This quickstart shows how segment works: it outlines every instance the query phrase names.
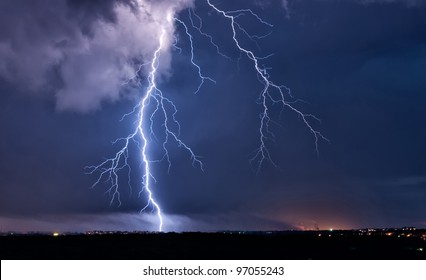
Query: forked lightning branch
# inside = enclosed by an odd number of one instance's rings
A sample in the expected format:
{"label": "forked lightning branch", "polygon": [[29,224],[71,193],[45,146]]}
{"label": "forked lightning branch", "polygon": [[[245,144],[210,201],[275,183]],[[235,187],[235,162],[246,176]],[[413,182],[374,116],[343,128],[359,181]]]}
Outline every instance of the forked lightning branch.
{"label": "forked lightning branch", "polygon": [[[140,212],[149,210],[158,217],[158,231],[163,231],[163,215],[162,210],[154,191],[152,167],[155,162],[162,161],[168,162],[169,170],[172,166],[168,148],[172,143],[189,155],[193,166],[203,170],[203,164],[198,155],[184,141],[180,133],[181,126],[177,118],[178,109],[160,88],[158,75],[162,54],[168,51],[169,44],[165,44],[166,39],[177,38],[174,33],[177,25],[181,25],[189,42],[190,52],[189,63],[194,67],[194,79],[199,80],[196,93],[200,92],[206,82],[214,85],[216,81],[204,73],[202,68],[196,61],[196,46],[192,32],[197,32],[203,36],[208,38],[217,51],[218,55],[229,59],[220,49],[220,42],[215,43],[213,35],[203,32],[202,19],[193,8],[189,8],[190,25],[176,17],[176,12],[172,9],[165,13],[166,19],[157,34],[157,47],[150,60],[141,65],[135,73],[133,79],[142,79],[141,67],[149,65],[146,77],[147,83],[139,102],[126,117],[133,116],[137,119],[134,130],[125,137],[117,139],[114,143],[121,146],[114,156],[109,158],[97,165],[86,167],[89,174],[100,174],[93,186],[106,182],[108,186],[107,191],[111,196],[111,204],[116,203],[121,206],[121,186],[119,182],[120,176],[127,176],[130,181],[131,167],[129,163],[129,157],[139,156],[142,161],[142,177],[137,186],[140,190],[139,196],[147,201]],[[263,164],[268,161],[275,165],[268,147],[268,143],[275,138],[270,128],[272,120],[270,111],[272,105],[280,104],[283,109],[288,109],[301,119],[303,123],[314,138],[315,149],[318,150],[318,143],[320,139],[327,140],[320,132],[315,129],[312,122],[320,121],[313,115],[304,113],[296,107],[298,100],[294,99],[288,87],[276,83],[270,79],[269,68],[265,67],[261,61],[269,57],[257,55],[256,51],[244,46],[242,38],[246,37],[252,40],[267,37],[250,35],[239,21],[244,17],[250,17],[251,22],[273,28],[273,26],[250,9],[244,9],[229,11],[220,9],[219,5],[214,4],[209,0],[205,0],[208,6],[222,20],[229,26],[229,40],[234,43],[236,49],[250,61],[259,81],[263,87],[259,94],[258,102],[261,108],[258,131],[259,145],[250,161],[256,167],[259,172]],[[164,142],[160,143],[163,154],[161,158],[150,158],[148,151],[155,145],[159,144],[151,140],[155,130],[158,134],[158,128],[162,129]],[[130,145],[136,145],[140,151],[138,155],[131,155],[129,151]],[[144,13],[144,0],[139,0],[140,13]],[[162,123],[156,123],[157,115],[161,115]],[[195,22],[194,17],[200,22]]]}

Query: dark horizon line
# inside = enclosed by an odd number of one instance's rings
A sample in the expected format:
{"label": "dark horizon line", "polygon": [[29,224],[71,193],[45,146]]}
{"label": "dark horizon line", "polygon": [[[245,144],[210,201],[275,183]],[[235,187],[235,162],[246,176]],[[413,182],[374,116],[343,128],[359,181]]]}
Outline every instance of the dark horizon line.
{"label": "dark horizon line", "polygon": [[201,233],[206,234],[231,234],[235,233],[240,234],[270,233],[271,234],[275,233],[320,232],[336,232],[373,231],[377,231],[381,232],[388,231],[426,231],[426,228],[420,228],[414,227],[407,226],[403,227],[375,228],[368,228],[340,229],[298,229],[276,230],[228,230],[206,231],[152,231],[136,230],[132,231],[122,230],[97,230],[75,231],[12,231],[14,230],[6,231],[0,231],[0,235],[9,235],[13,234],[22,235],[48,235],[57,234],[61,235],[72,234],[86,234],[90,233],[97,234],[97,233],[110,234],[124,233],[131,234],[187,234]]}

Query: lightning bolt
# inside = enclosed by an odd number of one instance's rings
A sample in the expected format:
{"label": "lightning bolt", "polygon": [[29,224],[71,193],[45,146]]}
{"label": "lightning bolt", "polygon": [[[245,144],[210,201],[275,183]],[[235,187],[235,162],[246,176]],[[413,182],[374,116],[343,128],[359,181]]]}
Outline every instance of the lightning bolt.
{"label": "lightning bolt", "polygon": [[[171,162],[167,148],[167,145],[171,139],[175,141],[179,147],[184,149],[189,153],[193,166],[199,166],[203,171],[203,164],[199,158],[187,144],[180,139],[180,125],[176,118],[177,109],[174,103],[169,99],[163,95],[156,82],[159,63],[166,33],[166,29],[162,29],[158,45],[150,64],[150,71],[148,75],[148,86],[144,95],[140,102],[134,107],[133,111],[123,116],[123,118],[128,116],[137,112],[137,124],[135,130],[125,138],[120,138],[112,143],[123,142],[122,148],[112,158],[108,158],[98,165],[85,167],[90,175],[99,172],[99,177],[92,186],[93,187],[101,183],[103,179],[110,185],[106,192],[111,195],[110,206],[116,201],[119,207],[122,203],[120,197],[119,172],[127,167],[128,171],[128,181],[130,186],[130,176],[131,168],[128,161],[129,155],[129,147],[132,142],[136,143],[140,150],[143,165],[142,188],[139,194],[140,196],[144,190],[147,194],[147,204],[142,208],[141,213],[151,206],[155,212],[159,220],[158,231],[163,231],[163,219],[161,207],[155,198],[152,189],[152,180],[156,181],[151,172],[151,162],[167,161],[169,171],[171,166]],[[154,118],[156,114],[162,114],[164,120],[162,124],[165,136],[162,146],[164,152],[163,157],[159,160],[150,160],[148,156],[148,149],[149,139],[154,137]],[[198,92],[206,80],[216,83],[213,79],[202,75],[200,66],[194,62],[194,54],[192,37],[186,29],[191,43],[191,63],[196,67],[201,81],[196,92]],[[147,109],[152,101],[155,105],[152,113],[148,115]],[[132,79],[136,78],[143,65],[141,65]],[[144,126],[148,120],[150,125],[148,130]],[[186,25],[178,19],[174,19],[179,22],[186,28]],[[168,111],[167,105],[173,109]]]}
{"label": "lightning bolt", "polygon": [[[158,232],[163,230],[163,220],[162,210],[154,195],[153,188],[154,177],[151,170],[151,163],[166,161],[169,171],[172,165],[167,146],[172,141],[189,154],[193,166],[203,170],[203,163],[193,151],[180,137],[180,125],[176,117],[178,110],[173,101],[166,97],[157,85],[158,71],[162,51],[165,47],[165,38],[169,34],[165,26],[159,31],[158,46],[154,53],[150,62],[139,65],[133,76],[122,85],[126,85],[137,79],[136,85],[141,86],[139,79],[143,67],[149,66],[149,72],[147,76],[147,87],[141,99],[131,112],[124,115],[122,119],[132,115],[137,115],[135,129],[126,137],[117,139],[113,144],[121,143],[121,149],[112,157],[106,159],[98,165],[86,166],[87,174],[100,174],[92,187],[105,182],[108,186],[106,193],[110,195],[110,206],[116,202],[119,207],[122,203],[120,192],[119,173],[127,168],[128,184],[132,191],[130,179],[131,167],[129,163],[129,146],[134,143],[140,151],[142,164],[142,177],[139,198],[143,193],[147,193],[147,201],[141,212],[150,209],[158,217]],[[269,161],[276,166],[267,147],[267,141],[273,139],[274,135],[269,128],[272,121],[269,111],[271,104],[281,104],[283,109],[288,108],[301,119],[315,139],[315,149],[318,153],[318,143],[319,139],[327,140],[321,133],[314,129],[311,124],[312,120],[320,121],[313,115],[304,113],[293,105],[301,100],[294,100],[288,87],[276,84],[270,79],[268,68],[261,66],[261,61],[271,56],[261,57],[255,55],[254,51],[242,46],[238,38],[239,32],[254,42],[266,36],[250,35],[238,22],[238,18],[247,15],[254,17],[257,21],[269,27],[273,26],[265,21],[250,9],[246,9],[231,11],[224,11],[212,4],[210,0],[206,0],[208,5],[220,15],[229,20],[232,33],[232,39],[241,54],[246,55],[253,65],[259,80],[264,86],[259,95],[258,102],[262,108],[259,127],[260,143],[250,161],[256,163],[258,172],[265,161]],[[200,80],[195,93],[200,91],[205,82],[217,83],[214,79],[204,75],[200,66],[195,62],[194,49],[194,40],[186,24],[169,12],[166,21],[181,24],[190,43],[190,62],[196,70]],[[155,119],[158,114],[162,119],[161,125],[164,135],[161,145],[163,152],[161,159],[153,160],[148,155],[149,146],[153,139],[157,140],[154,131]],[[211,44],[216,48],[218,54],[231,61],[232,59],[220,51],[212,36],[204,32],[201,17],[197,15],[193,9],[189,9],[189,19],[192,27],[205,37],[209,39]],[[172,46],[181,53],[182,49],[177,46],[177,37]],[[193,21],[195,16],[198,22]]]}
{"label": "lightning bolt", "polygon": [[255,150],[254,155],[251,159],[257,166],[258,173],[266,160],[270,162],[276,167],[277,166],[272,159],[271,155],[267,147],[267,140],[274,139],[274,135],[269,128],[272,121],[270,114],[270,104],[281,104],[282,108],[286,108],[295,113],[303,122],[314,137],[315,150],[318,155],[318,141],[321,139],[328,141],[319,131],[315,130],[312,124],[312,120],[320,121],[317,117],[311,114],[307,114],[296,108],[294,104],[300,101],[294,99],[289,88],[285,86],[274,83],[271,79],[267,68],[260,65],[260,61],[271,56],[259,57],[251,50],[242,46],[238,38],[238,30],[250,39],[254,40],[268,36],[254,36],[249,34],[238,22],[238,18],[247,14],[253,17],[260,23],[273,28],[273,25],[265,21],[250,9],[244,9],[232,11],[225,11],[220,9],[209,0],[205,0],[211,8],[230,22],[230,27],[232,31],[232,39],[240,52],[246,55],[248,59],[252,61],[255,70],[260,81],[264,86],[258,98],[258,102],[262,107],[262,112],[260,115],[260,124],[259,128],[260,142],[258,149]]}
{"label": "lightning bolt", "polygon": [[201,81],[198,86],[197,91],[196,89],[195,93],[198,93],[203,85],[205,81],[209,81],[215,84],[216,84],[216,81],[209,77],[202,74],[201,68],[194,60],[194,50],[193,37],[189,31],[188,27],[187,26],[184,22],[177,18],[174,18],[175,21],[179,23],[184,27],[186,35],[188,36],[190,43],[191,58],[190,60],[192,64],[198,71],[198,76],[200,77]]}
{"label": "lightning bolt", "polygon": [[[157,102],[157,107],[151,117],[151,121],[154,114],[162,107],[167,120],[167,113],[164,108],[164,101],[170,101],[165,99],[156,84],[156,78],[161,50],[163,46],[164,38],[166,31],[163,29],[159,38],[159,45],[154,54],[150,65],[151,69],[148,76],[148,87],[142,99],[131,113],[135,112],[138,108],[138,120],[136,128],[131,134],[124,138],[117,139],[114,143],[121,141],[125,141],[122,147],[115,155],[115,157],[107,159],[98,165],[87,167],[89,175],[100,171],[99,179],[91,186],[94,187],[99,184],[104,177],[106,177],[106,182],[110,182],[110,186],[107,191],[111,196],[110,206],[117,200],[119,207],[121,204],[119,185],[119,179],[118,172],[124,168],[128,168],[130,174],[131,168],[128,162],[129,152],[129,146],[132,141],[138,144],[141,152],[142,160],[144,167],[142,181],[144,188],[140,191],[145,190],[148,194],[148,200],[146,206],[140,211],[143,211],[151,205],[156,212],[159,222],[158,230],[162,232],[163,224],[162,212],[160,206],[154,197],[151,187],[151,179],[153,179],[150,167],[150,161],[147,156],[148,140],[147,136],[144,130],[144,125],[146,117],[146,110],[152,98]],[[142,141],[142,147],[137,137],[139,136]],[[170,131],[166,125],[166,134]],[[168,158],[168,154],[166,149],[166,158]],[[130,183],[130,175],[129,176],[129,185]],[[151,125],[151,132],[153,132]],[[137,70],[140,71],[141,67]],[[166,136],[166,142],[168,140]]]}

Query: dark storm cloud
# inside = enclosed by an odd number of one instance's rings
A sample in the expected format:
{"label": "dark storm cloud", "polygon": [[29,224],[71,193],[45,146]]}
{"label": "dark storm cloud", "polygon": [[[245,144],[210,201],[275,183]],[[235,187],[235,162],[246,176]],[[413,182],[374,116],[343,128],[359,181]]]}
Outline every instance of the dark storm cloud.
{"label": "dark storm cloud", "polygon": [[73,87],[74,82],[72,76],[67,77],[59,68],[76,52],[83,52],[85,47],[89,47],[90,33],[95,33],[93,23],[99,20],[113,21],[114,15],[112,8],[113,1],[104,1],[98,8],[86,1],[67,1],[63,0],[57,1],[45,0],[36,2],[23,0],[13,1],[6,0],[1,3],[0,14],[0,23],[2,27],[0,31],[0,75],[12,84],[24,91],[34,92],[38,94],[47,94],[52,93],[57,94],[58,89],[68,86]]}
{"label": "dark storm cloud", "polygon": [[91,23],[99,18],[104,18],[110,21],[116,21],[116,15],[114,9],[115,5],[120,4],[124,4],[128,5],[133,6],[134,2],[131,0],[65,0],[71,11],[72,12],[76,12],[78,16],[83,20],[78,22],[86,23],[89,27]]}
{"label": "dark storm cloud", "polygon": [[79,35],[78,24],[67,19],[66,14],[67,7],[65,1],[52,1],[46,0],[42,2],[26,1],[20,1],[2,1],[0,11],[1,15],[0,19],[0,23],[2,27],[0,31],[0,52],[2,60],[0,67],[1,71],[1,76],[13,82],[18,80],[25,89],[38,88],[45,84],[45,76],[55,60],[61,60],[61,52],[53,48],[56,45],[73,43]]}

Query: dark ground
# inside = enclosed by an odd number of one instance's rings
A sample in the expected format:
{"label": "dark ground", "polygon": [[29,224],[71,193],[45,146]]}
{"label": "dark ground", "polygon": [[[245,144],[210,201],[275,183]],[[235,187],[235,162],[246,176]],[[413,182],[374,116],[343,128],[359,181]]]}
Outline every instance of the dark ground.
{"label": "dark ground", "polygon": [[362,236],[349,232],[312,232],[246,233],[242,234],[236,233],[160,233],[129,233],[64,235],[55,237],[48,235],[10,235],[0,237],[0,256],[2,260],[15,259],[98,259],[102,260],[113,259],[246,259],[293,259],[297,260],[312,259],[334,260],[339,259],[355,260],[360,259],[368,260],[373,259],[426,259],[426,242],[420,236],[408,237],[388,236],[384,235]]}

